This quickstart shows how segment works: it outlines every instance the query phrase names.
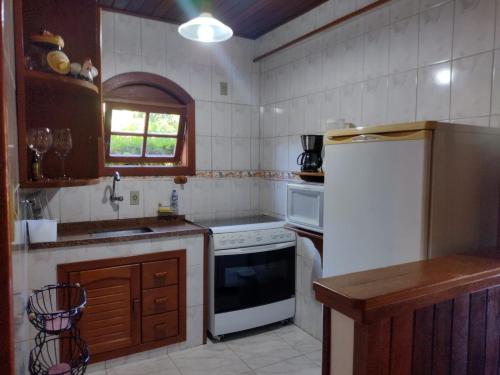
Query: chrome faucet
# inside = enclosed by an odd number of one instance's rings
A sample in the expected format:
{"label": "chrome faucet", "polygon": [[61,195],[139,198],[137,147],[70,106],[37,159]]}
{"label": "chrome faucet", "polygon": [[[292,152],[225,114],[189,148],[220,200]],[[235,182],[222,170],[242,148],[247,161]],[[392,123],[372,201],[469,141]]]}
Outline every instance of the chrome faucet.
{"label": "chrome faucet", "polygon": [[113,202],[119,201],[123,201],[123,196],[117,196],[116,193],[116,183],[120,181],[121,180],[120,175],[118,171],[115,171],[113,175],[113,182],[111,195],[110,197],[110,201]]}

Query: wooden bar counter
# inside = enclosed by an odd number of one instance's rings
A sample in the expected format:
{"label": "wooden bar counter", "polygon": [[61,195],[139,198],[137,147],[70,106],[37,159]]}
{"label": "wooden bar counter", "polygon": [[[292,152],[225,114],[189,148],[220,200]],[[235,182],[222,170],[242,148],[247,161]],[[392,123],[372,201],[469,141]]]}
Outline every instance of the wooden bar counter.
{"label": "wooden bar counter", "polygon": [[499,375],[500,366],[500,251],[496,250],[476,255],[454,255],[323,279],[314,283],[316,298],[324,305],[325,321],[323,346],[323,374],[342,375],[377,375],[438,374]]}

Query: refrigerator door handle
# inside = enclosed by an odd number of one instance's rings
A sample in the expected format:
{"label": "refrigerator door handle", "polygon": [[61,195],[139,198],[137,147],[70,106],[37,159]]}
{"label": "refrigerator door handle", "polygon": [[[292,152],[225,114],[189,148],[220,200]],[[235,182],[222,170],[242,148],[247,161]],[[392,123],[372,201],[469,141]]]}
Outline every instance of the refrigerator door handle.
{"label": "refrigerator door handle", "polygon": [[407,131],[390,133],[370,134],[362,134],[350,136],[328,136],[326,145],[342,144],[355,143],[370,142],[393,141],[400,141],[417,140],[430,139],[432,135],[432,130],[420,130],[418,131]]}

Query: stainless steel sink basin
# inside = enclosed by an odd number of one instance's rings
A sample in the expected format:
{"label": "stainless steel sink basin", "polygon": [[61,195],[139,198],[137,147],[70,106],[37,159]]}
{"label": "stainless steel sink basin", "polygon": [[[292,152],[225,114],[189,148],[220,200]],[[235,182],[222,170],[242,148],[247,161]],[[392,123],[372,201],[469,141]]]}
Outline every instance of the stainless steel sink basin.
{"label": "stainless steel sink basin", "polygon": [[104,231],[93,232],[89,232],[90,237],[94,238],[113,237],[127,236],[140,234],[153,232],[154,231],[150,228],[146,227],[142,227],[138,228],[118,229],[112,229]]}

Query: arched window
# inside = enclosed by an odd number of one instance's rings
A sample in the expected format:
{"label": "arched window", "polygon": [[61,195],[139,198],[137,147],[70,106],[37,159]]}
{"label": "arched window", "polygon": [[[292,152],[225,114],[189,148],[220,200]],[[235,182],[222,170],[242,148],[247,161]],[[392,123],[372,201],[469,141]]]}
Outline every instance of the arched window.
{"label": "arched window", "polygon": [[153,74],[133,72],[121,74],[111,78],[103,84],[104,115],[105,153],[104,174],[109,175],[118,170],[124,175],[138,176],[175,175],[195,175],[195,114],[194,99],[183,89],[175,83],[161,76]]}

